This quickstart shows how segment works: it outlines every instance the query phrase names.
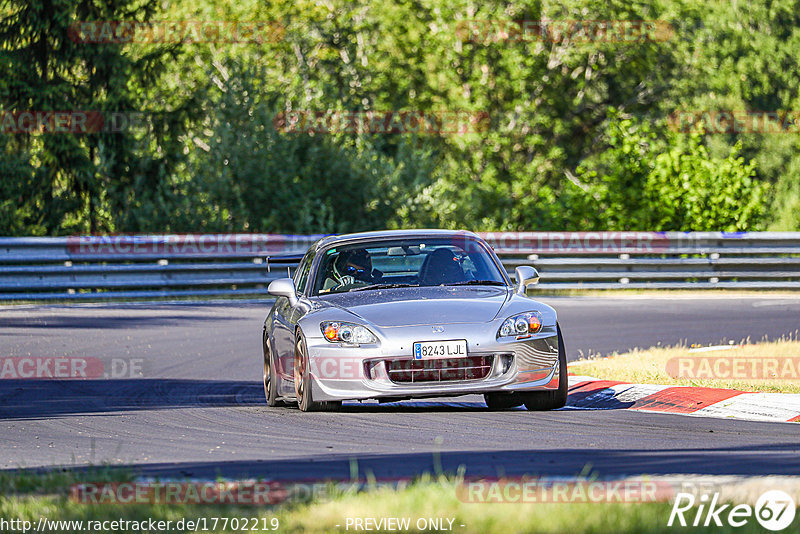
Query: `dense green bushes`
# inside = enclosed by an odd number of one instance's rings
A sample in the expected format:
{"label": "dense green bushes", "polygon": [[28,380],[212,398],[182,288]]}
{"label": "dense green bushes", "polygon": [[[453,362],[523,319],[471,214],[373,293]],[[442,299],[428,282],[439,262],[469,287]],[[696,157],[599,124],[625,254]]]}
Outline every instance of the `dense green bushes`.
{"label": "dense green bushes", "polygon": [[636,124],[624,118],[612,121],[607,136],[608,149],[597,156],[581,163],[573,183],[581,192],[568,192],[574,212],[583,214],[584,225],[596,228],[643,230],[651,229],[744,231],[758,228],[766,212],[766,186],[755,180],[755,164],[739,156],[740,144],[735,145],[726,157],[711,156],[702,144],[699,132],[683,136],[668,132],[666,140],[660,140],[646,124]]}
{"label": "dense green bushes", "polygon": [[[800,6],[789,0],[740,6],[719,0],[701,5],[681,0],[612,3],[577,0],[565,2],[409,2],[398,0],[275,3],[202,1],[173,3],[165,12],[157,2],[73,0],[6,0],[0,13],[0,105],[4,111],[82,109],[140,111],[149,116],[148,127],[117,133],[73,135],[4,134],[0,139],[0,235],[50,235],[80,232],[343,232],[364,229],[413,226],[465,227],[479,230],[522,229],[751,230],[800,228],[800,154],[797,134],[729,134],[672,132],[667,118],[676,110],[733,109],[780,111],[799,108]],[[64,38],[71,23],[82,20],[131,20],[266,20],[280,23],[285,30],[280,39],[254,44],[85,44]],[[288,133],[274,127],[276,115],[292,110],[458,110],[489,114],[489,128],[468,134]],[[671,22],[674,32],[667,41],[622,42],[512,41],[466,37],[463,20],[659,20]]]}

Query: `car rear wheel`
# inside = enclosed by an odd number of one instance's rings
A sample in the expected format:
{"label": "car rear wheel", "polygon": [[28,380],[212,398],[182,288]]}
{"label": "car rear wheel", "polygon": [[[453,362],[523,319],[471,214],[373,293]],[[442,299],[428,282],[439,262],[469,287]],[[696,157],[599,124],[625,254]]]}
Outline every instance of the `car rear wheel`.
{"label": "car rear wheel", "polygon": [[563,339],[559,325],[557,323],[557,331],[559,347],[559,386],[557,390],[551,391],[532,392],[528,394],[524,404],[528,410],[537,411],[553,410],[565,406],[567,401],[568,391],[568,374],[565,349]]}
{"label": "car rear wheel", "polygon": [[297,403],[300,410],[305,412],[312,411],[332,411],[341,407],[341,401],[314,401],[311,383],[311,375],[307,349],[305,340],[301,332],[298,331],[295,347],[294,376],[294,384]]}
{"label": "car rear wheel", "polygon": [[269,350],[266,338],[264,341],[264,366],[263,377],[265,396],[267,405],[273,407],[283,404],[277,400],[277,379],[274,365],[272,359],[271,351]]}

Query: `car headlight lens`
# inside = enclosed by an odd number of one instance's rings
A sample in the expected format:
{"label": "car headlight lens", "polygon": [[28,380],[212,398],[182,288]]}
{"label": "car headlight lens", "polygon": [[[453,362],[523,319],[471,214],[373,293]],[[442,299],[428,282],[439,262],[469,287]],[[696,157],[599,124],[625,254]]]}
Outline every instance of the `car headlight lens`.
{"label": "car headlight lens", "polygon": [[336,343],[341,343],[351,345],[370,344],[374,344],[378,342],[377,337],[367,328],[361,325],[344,322],[321,322],[320,327],[323,335],[329,342]]}
{"label": "car headlight lens", "polygon": [[510,317],[503,322],[498,333],[498,337],[506,337],[527,335],[537,333],[542,329],[542,315],[538,312],[534,311],[516,315]]}

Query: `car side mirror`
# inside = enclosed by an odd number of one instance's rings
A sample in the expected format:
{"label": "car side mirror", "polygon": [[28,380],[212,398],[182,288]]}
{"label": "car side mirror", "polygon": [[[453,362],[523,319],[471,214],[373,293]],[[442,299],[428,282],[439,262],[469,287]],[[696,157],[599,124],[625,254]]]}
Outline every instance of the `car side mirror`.
{"label": "car side mirror", "polygon": [[516,291],[518,294],[525,295],[528,286],[538,284],[539,280],[539,273],[534,267],[526,265],[518,266],[515,270],[515,274],[518,286]]}
{"label": "car side mirror", "polygon": [[290,305],[295,306],[298,301],[296,290],[293,280],[290,278],[281,278],[272,281],[268,287],[268,293],[274,296],[283,297],[288,297]]}

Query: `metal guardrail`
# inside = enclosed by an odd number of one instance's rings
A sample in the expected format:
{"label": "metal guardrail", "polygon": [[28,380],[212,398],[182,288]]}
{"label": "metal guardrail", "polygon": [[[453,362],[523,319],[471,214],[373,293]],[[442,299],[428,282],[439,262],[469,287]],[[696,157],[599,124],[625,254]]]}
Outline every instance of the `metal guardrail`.
{"label": "metal guardrail", "polygon": [[[104,299],[169,297],[266,296],[268,283],[291,272],[301,255],[321,235],[216,234],[208,235],[116,236],[83,236],[52,238],[0,238],[0,300]],[[541,274],[540,290],[646,288],[679,288],[800,289],[800,233],[645,232],[510,232],[480,234],[494,247],[509,272],[519,265],[534,265]]]}

